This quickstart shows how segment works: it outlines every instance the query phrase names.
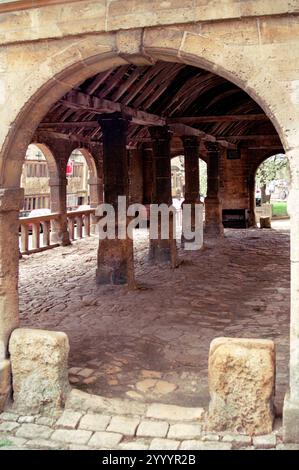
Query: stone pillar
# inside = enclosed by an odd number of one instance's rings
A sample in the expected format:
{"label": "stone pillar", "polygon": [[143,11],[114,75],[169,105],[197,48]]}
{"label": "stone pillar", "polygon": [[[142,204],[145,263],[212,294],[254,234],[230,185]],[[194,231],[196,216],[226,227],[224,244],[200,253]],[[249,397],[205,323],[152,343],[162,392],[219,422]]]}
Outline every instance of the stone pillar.
{"label": "stone pillar", "polygon": [[90,201],[90,207],[92,208],[96,208],[99,204],[103,202],[103,183],[101,179],[97,177],[90,177],[88,180],[89,189]]}
{"label": "stone pillar", "polygon": [[298,287],[299,283],[299,207],[298,203],[299,197],[299,148],[286,153],[289,159],[291,174],[292,185],[288,200],[288,212],[290,216],[291,226],[291,299],[290,324],[290,337],[289,390],[285,397],[283,413],[284,442],[290,442],[299,443],[299,291]]}
{"label": "stone pillar", "polygon": [[250,217],[249,222],[249,226],[252,227],[256,227],[255,206],[256,208],[255,195],[255,175],[250,174],[248,177],[248,183],[249,203],[249,208],[250,212],[249,217]]}
{"label": "stone pillar", "polygon": [[222,211],[222,207],[219,193],[220,181],[219,170],[220,162],[220,155],[219,144],[211,142],[206,142],[206,146],[208,154],[207,171],[207,196],[205,199],[205,234],[210,237],[214,238],[223,236]]}
{"label": "stone pillar", "polygon": [[[99,204],[103,203],[103,180],[97,177],[90,177],[88,181],[89,187],[90,204],[90,208],[95,209],[97,208]],[[96,216],[92,214],[91,219],[90,232],[95,235],[97,232],[97,220]]]}
{"label": "stone pillar", "polygon": [[[169,207],[172,205],[171,182],[171,158],[170,151],[171,133],[167,127],[153,127],[149,129],[152,138],[153,158],[153,180],[152,203],[156,205],[164,204]],[[158,218],[158,239],[150,239],[149,258],[151,262],[171,262],[172,267],[177,266],[177,255],[176,240],[173,236],[173,213],[169,210],[169,231],[168,238],[162,239],[161,234],[162,228],[161,217]]]}
{"label": "stone pillar", "polygon": [[129,203],[132,204],[137,203],[142,204],[143,200],[143,174],[142,157],[142,153],[140,148],[134,148],[129,150]]}
{"label": "stone pillar", "polygon": [[[127,283],[132,287],[134,284],[134,270],[133,247],[133,240],[126,235],[125,239],[119,238],[120,230],[125,229],[118,224],[118,196],[126,196],[128,205],[128,163],[126,146],[128,126],[128,121],[119,113],[103,114],[99,121],[102,129],[103,137],[103,155],[104,177],[104,202],[113,206],[115,213],[115,239],[104,239],[99,241],[98,258],[98,266],[96,274],[97,284],[123,284]],[[128,219],[125,223],[127,228]]]}
{"label": "stone pillar", "polygon": [[19,212],[22,207],[24,195],[23,189],[17,188],[2,188],[0,191],[0,411],[2,410],[10,391],[11,374],[10,373],[10,362],[6,359],[8,356],[8,343],[10,334],[19,324],[19,308],[18,285],[19,242]]}
{"label": "stone pillar", "polygon": [[149,147],[148,144],[143,144],[142,148],[143,168],[143,205],[149,205],[152,203],[153,191],[153,154],[152,147]]}
{"label": "stone pillar", "polygon": [[[198,206],[202,206],[200,199],[200,191],[199,168],[199,145],[197,137],[191,137],[183,137],[184,153],[185,182],[185,195],[183,205],[187,204],[191,205],[191,227],[186,226],[194,232],[195,230],[195,210]],[[184,236],[184,219],[183,217],[182,238],[182,243],[184,247],[189,243],[193,240],[186,240]],[[203,228],[201,224],[200,229]]]}
{"label": "stone pillar", "polygon": [[71,244],[69,236],[67,218],[66,196],[67,180],[66,176],[63,176],[59,178],[50,178],[49,184],[50,188],[50,206],[51,212],[60,214],[59,219],[52,222],[51,227],[51,244],[60,243],[63,247]]}

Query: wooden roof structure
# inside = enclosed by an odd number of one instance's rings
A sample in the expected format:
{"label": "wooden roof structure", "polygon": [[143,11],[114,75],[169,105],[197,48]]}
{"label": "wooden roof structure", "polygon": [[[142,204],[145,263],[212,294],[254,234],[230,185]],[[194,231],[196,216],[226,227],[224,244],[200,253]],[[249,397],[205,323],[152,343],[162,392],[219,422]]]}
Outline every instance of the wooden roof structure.
{"label": "wooden roof structure", "polygon": [[282,147],[274,126],[257,103],[238,87],[224,78],[199,68],[177,63],[167,63],[162,61],[150,66],[126,65],[97,74],[70,91],[51,108],[40,124],[37,130],[83,143],[101,142],[101,128],[98,122],[99,114],[106,113],[121,112],[130,119],[128,146],[132,147],[149,140],[148,127],[168,125],[174,134],[174,146],[181,147],[178,137],[184,135],[195,136],[202,140],[217,141],[225,147],[236,148],[239,143],[245,141],[252,146],[266,146],[274,149]]}

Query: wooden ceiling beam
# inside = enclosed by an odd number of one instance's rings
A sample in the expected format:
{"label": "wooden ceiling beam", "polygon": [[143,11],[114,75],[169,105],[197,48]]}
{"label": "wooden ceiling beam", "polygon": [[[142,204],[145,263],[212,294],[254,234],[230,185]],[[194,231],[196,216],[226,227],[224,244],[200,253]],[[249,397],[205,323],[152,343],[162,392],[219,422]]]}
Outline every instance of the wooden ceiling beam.
{"label": "wooden ceiling beam", "polygon": [[166,119],[141,110],[135,109],[109,100],[97,98],[75,90],[73,90],[67,94],[65,98],[60,101],[66,107],[76,110],[84,109],[85,110],[97,114],[120,112],[124,115],[131,119],[133,123],[141,125],[166,126]]}
{"label": "wooden ceiling beam", "polygon": [[99,127],[99,123],[96,121],[71,121],[73,122],[67,121],[69,122],[42,122],[38,125],[39,129],[48,129],[55,128],[68,129],[83,128],[81,127],[88,128],[94,128]]}
{"label": "wooden ceiling beam", "polygon": [[231,115],[209,116],[196,116],[172,118],[168,118],[167,121],[170,123],[176,122],[186,124],[197,124],[204,123],[217,122],[221,123],[223,122],[246,121],[264,121],[270,119],[264,114],[238,114],[236,115]]}
{"label": "wooden ceiling beam", "polygon": [[224,135],[226,136],[217,135],[215,136],[217,140],[221,139],[223,138],[228,140],[231,139],[242,141],[246,141],[246,140],[250,141],[254,140],[255,141],[261,141],[259,140],[266,141],[275,141],[279,142],[280,140],[278,135],[272,134],[257,134],[255,135],[251,134],[247,135],[245,134],[241,134],[239,135]]}
{"label": "wooden ceiling beam", "polygon": [[[167,119],[147,112],[126,106],[107,100],[88,95],[78,91],[73,90],[65,96],[67,97],[60,102],[67,108],[75,110],[85,110],[97,114],[120,112],[129,118],[133,124],[149,126],[167,126]],[[38,129],[55,129],[56,132],[63,129],[90,128],[96,129],[100,126],[97,121],[91,121],[58,122],[46,123],[41,123]],[[217,141],[215,137],[200,130],[182,123],[175,123],[168,125],[177,136],[196,136],[204,140],[213,142]],[[232,148],[234,144],[227,142],[222,136],[218,143],[227,148]]]}
{"label": "wooden ceiling beam", "polygon": [[82,136],[80,136],[80,134],[69,135],[61,132],[57,132],[52,130],[48,130],[42,129],[41,130],[37,129],[35,134],[36,140],[36,141],[43,140],[41,139],[43,135],[50,136],[57,138],[80,143],[93,144],[97,143],[98,142],[92,140],[89,138]]}

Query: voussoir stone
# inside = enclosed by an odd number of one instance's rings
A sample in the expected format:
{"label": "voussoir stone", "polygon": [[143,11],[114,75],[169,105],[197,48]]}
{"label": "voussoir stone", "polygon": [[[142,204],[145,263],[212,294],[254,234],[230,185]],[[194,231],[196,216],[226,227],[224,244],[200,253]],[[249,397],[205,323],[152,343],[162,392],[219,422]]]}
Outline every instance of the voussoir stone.
{"label": "voussoir stone", "polygon": [[18,410],[30,414],[34,414],[62,407],[65,401],[70,388],[68,380],[68,372],[67,365],[69,349],[68,337],[65,333],[34,329],[21,328],[16,330],[12,333],[9,345],[11,360],[13,379],[13,391],[14,405]]}
{"label": "voussoir stone", "polygon": [[273,409],[273,400],[275,380],[275,350],[273,341],[253,339],[218,338],[213,340],[210,347],[209,362],[209,386],[211,399],[209,409],[208,426],[210,430],[235,432],[249,435],[260,434],[267,434],[271,432],[274,418]]}

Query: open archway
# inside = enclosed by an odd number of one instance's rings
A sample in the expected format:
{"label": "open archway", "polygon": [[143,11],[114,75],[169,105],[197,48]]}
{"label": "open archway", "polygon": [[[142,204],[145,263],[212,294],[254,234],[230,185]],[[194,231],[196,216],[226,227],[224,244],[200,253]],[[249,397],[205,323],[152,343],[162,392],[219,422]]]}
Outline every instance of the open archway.
{"label": "open archway", "polygon": [[[124,113],[135,126],[129,129],[128,147],[135,148],[139,141],[146,143],[152,136],[146,127],[169,127],[176,138],[178,151],[183,136],[190,134],[198,139],[199,148],[204,149],[206,141],[210,143],[205,151],[214,158],[219,158],[218,172],[221,161],[251,159],[239,143],[250,139],[258,141],[267,131],[272,139],[281,146],[281,137],[286,140],[278,118],[272,116],[271,105],[265,96],[259,96],[258,92],[248,80],[234,77],[234,67],[225,69],[222,63],[208,61],[206,57],[197,57],[189,52],[184,55],[180,51],[180,61],[176,63],[177,52],[152,48],[152,52],[157,62],[153,65],[144,65],[124,64],[122,59],[113,55],[108,58],[90,55],[89,60],[93,65],[93,74],[88,68],[82,68],[82,64],[71,64],[69,68],[57,73],[54,84],[45,83],[34,96],[34,101],[22,109],[8,138],[3,152],[2,181],[5,188],[15,186],[21,160],[12,162],[10,156],[19,145],[21,156],[23,146],[34,137],[34,133],[56,133],[55,138],[63,139],[67,141],[98,143],[102,137],[102,113],[108,122],[110,113]],[[233,94],[237,99],[237,105],[233,108],[228,107]],[[24,121],[25,113],[29,123],[25,130],[19,126]],[[156,88],[147,93],[147,89],[154,80]],[[264,122],[262,133],[257,132],[259,128],[259,119]],[[221,91],[223,98],[221,103],[214,97]],[[232,113],[236,116],[243,115],[244,119],[231,120]],[[246,183],[242,173],[241,178],[244,192]],[[252,100],[244,90],[256,97],[256,101]],[[253,120],[250,115],[259,115],[258,121]],[[163,70],[165,74],[162,83],[160,74]],[[217,107],[222,115],[214,114]],[[210,180],[215,179],[215,174],[210,174]],[[202,97],[198,92],[201,83]],[[33,120],[28,119],[33,113],[35,107]],[[15,302],[15,314],[17,315],[17,303]],[[209,119],[205,121],[206,114],[209,114]],[[179,333],[175,330],[173,338]],[[222,77],[231,78],[230,82]],[[221,151],[221,157],[218,153],[219,146]],[[49,94],[49,86],[53,87]],[[232,67],[232,61],[227,62]],[[183,85],[188,80],[188,86]],[[146,330],[146,324],[141,327]],[[233,82],[238,83],[239,89]]]}

